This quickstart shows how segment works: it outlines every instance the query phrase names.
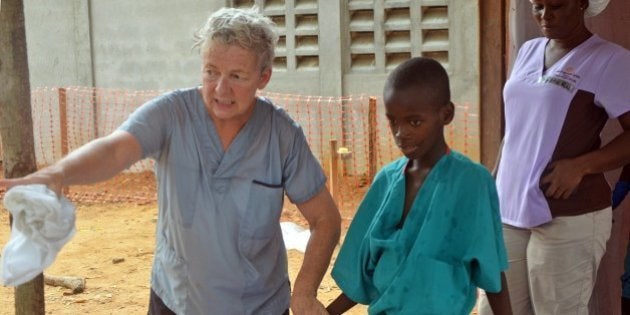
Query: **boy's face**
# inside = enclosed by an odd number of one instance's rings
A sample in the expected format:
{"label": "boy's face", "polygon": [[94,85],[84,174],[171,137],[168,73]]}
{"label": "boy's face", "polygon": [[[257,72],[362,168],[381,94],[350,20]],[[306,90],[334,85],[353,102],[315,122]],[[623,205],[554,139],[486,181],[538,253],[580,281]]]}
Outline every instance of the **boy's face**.
{"label": "boy's face", "polygon": [[396,90],[392,88],[385,89],[384,98],[386,116],[389,122],[391,131],[397,145],[405,156],[410,159],[420,159],[438,153],[437,150],[443,150],[444,145],[443,127],[451,121],[453,117],[453,107],[452,103],[444,104],[434,104],[433,98],[428,96],[431,92],[415,87],[411,87],[401,90]]}

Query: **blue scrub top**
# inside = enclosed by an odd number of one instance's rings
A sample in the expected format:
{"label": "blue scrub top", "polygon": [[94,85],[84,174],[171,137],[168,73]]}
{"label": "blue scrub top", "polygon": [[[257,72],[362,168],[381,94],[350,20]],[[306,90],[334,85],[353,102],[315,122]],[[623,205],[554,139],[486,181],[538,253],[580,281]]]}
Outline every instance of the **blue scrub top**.
{"label": "blue scrub top", "polygon": [[200,93],[196,87],[165,94],[141,106],[120,128],[136,137],[142,148],[143,156],[155,159],[158,190],[159,215],[156,234],[156,248],[151,281],[152,287],[170,309],[180,314],[281,314],[289,307],[290,293],[286,254],[279,222],[285,193],[293,203],[300,204],[312,198],[324,187],[326,179],[319,163],[310,150],[302,130],[283,110],[276,107],[267,99],[257,99],[253,114],[225,152],[222,147],[213,122],[207,112]]}

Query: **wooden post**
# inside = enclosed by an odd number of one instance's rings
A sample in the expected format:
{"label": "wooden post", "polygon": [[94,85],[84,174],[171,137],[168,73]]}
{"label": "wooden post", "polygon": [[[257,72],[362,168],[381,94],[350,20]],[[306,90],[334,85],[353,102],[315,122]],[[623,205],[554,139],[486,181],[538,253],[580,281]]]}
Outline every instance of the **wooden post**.
{"label": "wooden post", "polygon": [[479,5],[480,27],[479,31],[480,51],[480,74],[479,78],[480,88],[480,118],[480,160],[488,169],[492,169],[495,163],[503,133],[503,107],[501,91],[506,78],[507,68],[507,61],[505,57],[507,36],[507,7],[510,0],[501,0],[497,1],[478,1]]}
{"label": "wooden post", "polygon": [[[59,108],[60,131],[61,145],[61,158],[65,157],[68,153],[68,133],[67,126],[68,128],[67,117],[67,92],[65,88],[58,88]],[[62,189],[63,194],[68,195],[69,193],[69,189],[67,186]]]}
{"label": "wooden post", "polygon": [[[2,159],[4,178],[15,178],[25,176],[37,170],[34,146],[33,128],[31,104],[25,25],[24,6],[22,0],[8,1],[4,0],[0,12],[0,134],[3,146]],[[43,275],[40,274],[33,279],[15,288],[15,315],[45,315],[45,301]],[[1,308],[3,313],[10,313],[10,305],[3,300]]]}
{"label": "wooden post", "polygon": [[338,147],[337,140],[332,138],[330,141],[330,174],[329,178],[330,182],[330,190],[333,198],[339,207],[339,183],[338,160],[338,155],[337,151]]}
{"label": "wooden post", "polygon": [[94,127],[93,131],[94,133],[92,139],[95,139],[99,137],[99,127],[98,123],[99,109],[99,104],[97,96],[97,89],[94,87],[91,88],[92,102],[92,107],[93,119]]}
{"label": "wooden post", "polygon": [[369,97],[368,120],[368,185],[372,182],[376,174],[377,166],[377,153],[378,149],[377,140],[377,130],[376,107],[376,97]]}
{"label": "wooden post", "polygon": [[68,153],[68,142],[67,119],[67,94],[65,88],[58,88],[59,108],[60,131],[61,143],[61,154],[64,158]]}

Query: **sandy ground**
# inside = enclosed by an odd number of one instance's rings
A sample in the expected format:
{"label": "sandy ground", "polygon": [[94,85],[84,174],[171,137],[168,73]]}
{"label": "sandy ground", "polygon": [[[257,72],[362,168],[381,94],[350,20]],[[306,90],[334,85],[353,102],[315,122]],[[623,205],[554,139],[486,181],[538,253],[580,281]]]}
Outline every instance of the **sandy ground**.
{"label": "sandy ground", "polygon": [[[82,293],[73,295],[68,289],[57,287],[45,286],[46,314],[146,314],[149,294],[149,279],[155,242],[154,236],[157,211],[155,203],[139,202],[123,202],[95,203],[77,202],[77,232],[73,239],[63,248],[53,265],[45,270],[45,274],[59,276],[74,276],[86,278],[86,290]],[[340,292],[328,272],[319,289],[318,298],[326,305],[336,297]],[[120,184],[114,188],[102,185],[72,189],[70,195],[97,196],[104,192],[110,194],[125,188]],[[0,314],[14,314],[14,288],[0,287]],[[295,250],[288,251],[290,279],[294,280],[303,258],[303,254]],[[0,209],[0,245],[4,246],[9,237],[9,220],[7,211]],[[291,221],[303,225],[305,221],[298,212],[288,206],[283,213],[282,221]],[[358,305],[346,314],[366,314],[366,308]],[[349,220],[344,221],[344,234]],[[124,260],[115,264],[114,260]],[[135,186],[139,183],[128,183]],[[352,215],[345,215],[346,219]]]}

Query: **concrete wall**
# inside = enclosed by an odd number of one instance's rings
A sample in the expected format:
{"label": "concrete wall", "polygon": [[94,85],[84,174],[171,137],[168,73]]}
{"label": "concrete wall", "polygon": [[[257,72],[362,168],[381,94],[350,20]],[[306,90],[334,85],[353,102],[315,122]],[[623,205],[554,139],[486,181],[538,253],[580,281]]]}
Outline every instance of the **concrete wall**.
{"label": "concrete wall", "polygon": [[191,50],[193,34],[205,21],[209,13],[222,5],[216,1],[195,1],[191,0],[181,1],[161,0],[139,1],[109,0],[107,1],[90,1],[91,5],[93,52],[93,57],[95,72],[95,85],[101,87],[137,89],[167,89],[191,86],[200,83],[200,58],[197,50]]}
{"label": "concrete wall", "polygon": [[[197,50],[191,49],[193,33],[201,26],[212,11],[229,4],[246,7],[256,4],[277,23],[280,37],[272,80],[265,90],[281,93],[332,96],[366,94],[380,97],[387,74],[396,66],[410,57],[425,55],[436,58],[446,67],[451,79],[453,101],[458,105],[468,106],[466,112],[458,111],[447,140],[459,139],[453,146],[478,160],[479,65],[478,20],[477,2],[468,0],[416,0],[412,1],[318,0],[138,0],[134,1],[112,0],[26,0],[26,17],[31,87],[77,85],[136,90],[166,90],[197,85],[200,81],[200,57]],[[382,137],[388,141],[384,146],[387,150],[392,146],[387,126],[381,125]],[[379,154],[385,160],[392,160],[384,151]],[[341,140],[343,128],[339,128],[337,137]],[[382,105],[377,116],[382,117]]]}
{"label": "concrete wall", "polygon": [[[212,11],[233,1],[167,0],[140,0],[134,1],[112,0],[26,0],[25,5],[31,86],[65,86],[72,85],[135,89],[170,89],[198,84],[200,73],[199,52],[191,49],[192,35]],[[349,64],[347,7],[353,10],[369,7],[363,2],[353,0],[335,1],[274,1],[265,7],[265,1],[237,1],[246,7],[254,3],[261,4],[267,14],[282,18],[286,61],[285,69],[274,69],[274,76],[267,89],[278,92],[334,96],[361,93],[380,95],[384,79],[392,66],[377,65],[376,71],[356,72]],[[478,81],[477,17],[476,2],[467,0],[448,1],[413,1],[411,18],[418,15],[421,6],[448,5],[449,29],[449,70],[454,78],[453,84],[454,94],[468,100],[477,100],[478,89],[477,84],[471,88],[469,83]],[[422,36],[414,31],[420,28],[420,21],[413,20],[410,55],[418,55],[423,49],[416,40]],[[325,24],[318,20],[313,30],[299,30],[300,20],[311,15],[325,19]],[[318,61],[314,67],[300,68],[299,59],[304,55]],[[386,2],[374,1],[374,11],[378,16]],[[375,37],[377,63],[382,63],[378,56],[383,44]],[[302,39],[315,38],[315,45],[300,46]],[[374,28],[388,32],[386,25],[375,22]]]}
{"label": "concrete wall", "polygon": [[149,1],[95,0],[25,0],[26,30],[31,83],[31,87],[72,85],[135,89],[168,89],[197,84],[200,80],[199,56],[197,50],[191,50],[193,32],[200,27],[212,11],[224,5],[224,1],[162,0]]}
{"label": "concrete wall", "polygon": [[31,87],[76,85],[89,86],[93,85],[90,40],[88,5],[88,1],[24,0],[27,44]]}
{"label": "concrete wall", "polygon": [[630,36],[629,32],[630,28],[630,1],[616,0],[611,0],[606,9],[599,15],[589,19],[588,24],[591,30],[603,38],[616,43],[630,50]]}

